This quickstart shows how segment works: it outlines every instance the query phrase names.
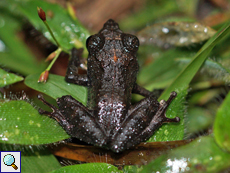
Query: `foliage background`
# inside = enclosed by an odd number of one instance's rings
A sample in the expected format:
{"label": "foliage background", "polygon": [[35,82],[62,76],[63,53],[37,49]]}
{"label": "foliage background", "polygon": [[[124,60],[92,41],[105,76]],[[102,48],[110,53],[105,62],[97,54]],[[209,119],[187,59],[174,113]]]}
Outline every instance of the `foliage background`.
{"label": "foliage background", "polygon": [[[71,6],[63,1],[50,2],[35,0],[9,0],[0,2],[0,63],[2,68],[0,72],[0,82],[2,97],[0,104],[0,128],[1,150],[22,150],[22,172],[31,172],[30,167],[33,167],[35,172],[74,172],[93,172],[97,169],[102,172],[151,172],[169,172],[220,172],[228,171],[230,161],[229,108],[230,97],[228,93],[229,75],[229,14],[230,2],[226,0],[203,0],[187,1],[183,0],[171,1],[166,0],[156,1],[139,1],[135,0],[125,1],[104,1],[100,0],[88,1],[71,1]],[[138,55],[138,59],[141,67],[138,77],[138,83],[150,90],[154,90],[159,99],[167,99],[171,91],[176,90],[178,94],[167,112],[168,117],[180,116],[181,120],[180,124],[168,124],[159,129],[148,142],[181,140],[186,139],[195,139],[190,144],[174,149],[154,160],[147,165],[139,167],[131,166],[125,166],[119,171],[117,167],[104,163],[97,164],[93,163],[62,167],[53,155],[47,149],[47,144],[61,141],[69,137],[55,121],[44,116],[40,116],[35,108],[44,106],[35,99],[38,91],[47,95],[47,99],[54,104],[57,97],[70,94],[85,105],[87,88],[65,83],[63,78],[68,62],[68,51],[73,47],[84,47],[86,38],[92,33],[96,33],[109,18],[116,19],[123,31],[136,34],[140,38],[141,44]],[[50,75],[47,84],[36,84],[40,73],[45,70],[48,63],[44,63],[45,58],[57,48],[44,25],[37,15],[37,6],[42,7],[47,14],[47,20],[65,53],[61,54],[50,73],[61,75]],[[74,16],[69,14],[72,8],[76,9]],[[133,101],[139,100],[139,96],[134,96]],[[192,22],[191,26],[188,22]]]}

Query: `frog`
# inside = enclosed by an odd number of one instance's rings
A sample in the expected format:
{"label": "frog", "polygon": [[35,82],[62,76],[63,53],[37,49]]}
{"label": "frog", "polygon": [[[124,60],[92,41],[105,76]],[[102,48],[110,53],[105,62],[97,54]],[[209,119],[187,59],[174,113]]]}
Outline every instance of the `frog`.
{"label": "frog", "polygon": [[[166,118],[166,111],[172,100],[176,97],[177,93],[172,91],[167,101],[163,100],[159,102],[152,92],[138,85],[136,81],[139,68],[137,57],[137,53],[139,46],[139,41],[136,36],[122,32],[119,27],[118,23],[111,19],[109,19],[98,33],[89,37],[86,42],[86,46],[88,51],[87,66],[87,73],[80,73],[81,69],[82,49],[72,49],[71,54],[65,78],[66,82],[88,87],[88,95],[87,106],[85,106],[70,95],[66,95],[56,99],[58,108],[45,100],[41,94],[37,96],[41,101],[52,109],[52,112],[46,111],[40,108],[38,113],[46,115],[56,120],[69,135],[82,141],[97,146],[119,153],[131,148],[150,138],[157,129],[165,123],[173,123],[181,121],[179,117],[171,118]],[[145,96],[140,101],[134,104],[131,101],[133,93]]]}

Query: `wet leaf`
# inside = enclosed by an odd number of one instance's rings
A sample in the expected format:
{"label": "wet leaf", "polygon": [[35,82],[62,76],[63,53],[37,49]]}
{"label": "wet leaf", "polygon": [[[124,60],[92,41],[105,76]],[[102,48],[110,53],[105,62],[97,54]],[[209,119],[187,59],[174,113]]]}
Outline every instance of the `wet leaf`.
{"label": "wet leaf", "polygon": [[194,57],[193,59],[185,68],[177,77],[173,82],[162,94],[160,98],[161,99],[165,99],[169,96],[171,91],[177,90],[178,91],[183,90],[188,87],[189,84],[201,66],[207,58],[207,57],[213,48],[219,41],[227,36],[230,32],[230,22],[228,22],[211,38],[206,42],[204,46],[200,49]]}
{"label": "wet leaf", "polygon": [[230,151],[230,128],[229,124],[230,120],[230,106],[229,108],[230,102],[230,93],[228,93],[228,94],[224,100],[224,101],[220,107],[219,108],[217,112],[214,124],[214,133],[215,139],[219,146],[224,149]]}
{"label": "wet leaf", "polygon": [[172,102],[168,108],[166,112],[166,116],[169,118],[175,118],[177,115],[180,119],[180,122],[178,123],[167,123],[163,124],[163,126],[158,129],[148,141],[148,142],[165,141],[169,141],[182,140],[184,137],[184,118],[186,110],[184,109],[186,108],[185,103],[185,98],[187,94],[187,89],[184,90],[179,92],[176,91],[178,95],[177,96]]}
{"label": "wet leaf", "polygon": [[2,5],[7,6],[12,13],[18,13],[18,14],[23,16],[30,21],[32,25],[37,29],[43,32],[44,36],[50,40],[54,43],[55,43],[47,29],[44,24],[39,17],[37,13],[37,7],[41,7],[46,13],[47,17],[47,21],[56,38],[60,44],[65,50],[69,50],[74,47],[79,48],[85,47],[85,43],[88,36],[89,36],[89,32],[83,27],[77,19],[72,19],[70,15],[68,14],[67,10],[63,8],[57,4],[51,3],[41,0],[33,0],[21,1],[9,0]]}
{"label": "wet leaf", "polygon": [[21,172],[26,173],[31,173],[31,168],[33,168],[33,172],[47,172],[61,168],[61,166],[56,158],[50,153],[48,149],[46,149],[43,147],[19,145],[3,144],[1,142],[0,146],[0,150],[3,151],[21,151]]}
{"label": "wet leaf", "polygon": [[32,150],[34,151],[24,151],[22,152],[21,163],[21,172],[26,173],[31,173],[31,168],[33,168],[33,172],[48,172],[61,168],[61,166],[58,161],[48,150],[34,149]]}
{"label": "wet leaf", "polygon": [[23,80],[24,78],[20,76],[16,75],[12,73],[6,72],[5,70],[1,69],[0,70],[0,87],[4,87],[4,86],[12,84]]}
{"label": "wet leaf", "polygon": [[45,66],[44,67],[45,63],[39,63],[34,56],[30,53],[28,48],[25,45],[21,39],[16,35],[17,33],[20,29],[21,21],[19,17],[18,19],[18,16],[11,15],[6,9],[2,9],[1,6],[2,0],[0,3],[0,9],[1,11],[0,18],[0,65],[4,65],[4,68],[8,68],[14,71],[24,75],[27,75],[31,73],[38,73],[38,72],[43,70]]}
{"label": "wet leaf", "polygon": [[139,39],[141,44],[153,44],[158,46],[161,47],[167,48],[171,46],[187,46],[192,45],[196,43],[200,43],[208,39],[214,35],[216,31],[211,28],[207,26],[205,26],[199,23],[177,22],[165,22],[161,23],[157,23],[153,25],[147,27],[140,31],[139,31],[137,35]]}
{"label": "wet leaf", "polygon": [[14,100],[10,101],[0,102],[0,116],[1,114],[0,125],[1,129],[0,142],[11,144],[21,144],[28,145],[32,144],[34,145],[51,143],[63,140],[69,138],[69,137],[59,124],[54,120],[46,116],[41,116],[38,112],[33,106],[26,102],[22,100]]}
{"label": "wet leaf", "polygon": [[119,171],[117,167],[114,166],[106,163],[88,163],[86,164],[77,165],[67,166],[63,167],[57,170],[50,172],[53,173],[64,173],[62,172],[69,173],[73,173],[71,172],[80,173],[93,173],[98,172],[109,173],[113,172],[120,173],[118,172],[122,173],[124,171]]}
{"label": "wet leaf", "polygon": [[214,137],[202,137],[184,146],[175,149],[170,152],[166,155],[163,155],[158,158],[146,166],[144,166],[143,173],[148,172],[184,172],[218,172],[227,168],[230,166],[230,154],[225,152],[218,147],[213,138]]}
{"label": "wet leaf", "polygon": [[[162,94],[159,99],[159,100],[164,99],[165,101],[170,94],[170,92],[175,91],[180,94],[181,93],[185,93],[185,92],[188,88],[188,86],[190,82],[203,63],[206,59],[208,54],[209,54],[212,49],[218,42],[222,38],[229,32],[230,28],[230,23],[228,23],[220,29],[210,40],[206,43],[194,57],[194,59],[188,65],[177,77],[173,82]],[[159,131],[162,131],[163,135],[166,132],[168,132],[167,127],[168,126],[162,126]],[[182,96],[181,99],[185,97],[185,95],[184,94],[180,95]],[[176,131],[174,128],[173,131],[175,130],[175,133],[177,133],[177,129]],[[182,129],[181,127],[180,132]],[[154,137],[150,138],[153,139],[153,138]],[[177,109],[180,110],[182,109]]]}
{"label": "wet leaf", "polygon": [[[202,70],[206,72],[210,75],[219,80],[224,80],[222,81],[229,82],[230,80],[230,70],[222,65],[222,63],[216,61],[211,59],[207,59],[204,63],[202,67]],[[175,60],[181,63],[188,64],[193,60],[189,58],[179,58],[181,59],[177,59]]]}
{"label": "wet leaf", "polygon": [[176,77],[182,70],[183,69],[180,64],[174,59],[184,57],[190,57],[192,53],[188,53],[188,52],[175,49],[174,49],[163,52],[158,56],[153,62],[147,65],[142,67],[138,75],[137,82],[141,85],[146,87],[147,89],[152,90],[158,88],[164,88],[172,83],[173,81]]}
{"label": "wet leaf", "polygon": [[74,84],[72,84],[65,82],[64,77],[56,75],[50,74],[49,77],[48,81],[45,83],[38,83],[37,81],[39,78],[40,74],[32,74],[34,75],[29,75],[25,80],[25,84],[29,87],[46,94],[47,95],[55,99],[56,99],[64,95],[70,95],[79,101],[84,104],[86,104],[87,98],[87,88],[85,87]]}
{"label": "wet leaf", "polygon": [[187,139],[189,135],[190,136],[196,134],[203,131],[212,125],[214,121],[213,119],[214,115],[210,114],[212,113],[207,110],[207,109],[196,107],[190,107],[188,110],[188,114],[185,119],[185,125],[186,137]]}

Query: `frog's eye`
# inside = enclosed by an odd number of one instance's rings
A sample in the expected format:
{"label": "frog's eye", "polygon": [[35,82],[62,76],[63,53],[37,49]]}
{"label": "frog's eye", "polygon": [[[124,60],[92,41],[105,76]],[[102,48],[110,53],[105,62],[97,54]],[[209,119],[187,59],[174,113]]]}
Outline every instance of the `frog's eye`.
{"label": "frog's eye", "polygon": [[91,36],[87,39],[86,44],[87,48],[90,53],[94,53],[94,52],[99,50],[103,48],[104,44],[105,41],[103,36],[99,35],[95,35]]}
{"label": "frog's eye", "polygon": [[139,41],[137,37],[132,35],[126,34],[122,36],[122,41],[125,49],[129,51],[134,51],[135,53],[138,49],[139,45]]}

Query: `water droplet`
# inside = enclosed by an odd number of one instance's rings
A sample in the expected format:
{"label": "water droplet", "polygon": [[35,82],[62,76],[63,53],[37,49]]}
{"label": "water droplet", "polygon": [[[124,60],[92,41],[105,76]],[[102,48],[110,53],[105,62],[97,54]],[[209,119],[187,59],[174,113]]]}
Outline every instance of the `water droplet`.
{"label": "water droplet", "polygon": [[4,141],[8,141],[8,138],[4,137],[1,139]]}
{"label": "water droplet", "polygon": [[35,122],[31,120],[30,120],[29,123],[29,125],[31,125]]}
{"label": "water droplet", "polygon": [[208,32],[208,28],[206,26],[204,29],[205,34],[206,33]]}
{"label": "water droplet", "polygon": [[163,27],[162,30],[163,33],[167,34],[169,31],[169,29],[165,27]]}
{"label": "water droplet", "polygon": [[[0,40],[0,52],[4,52],[5,51],[6,47],[3,41]],[[5,84],[5,81],[4,82]]]}

